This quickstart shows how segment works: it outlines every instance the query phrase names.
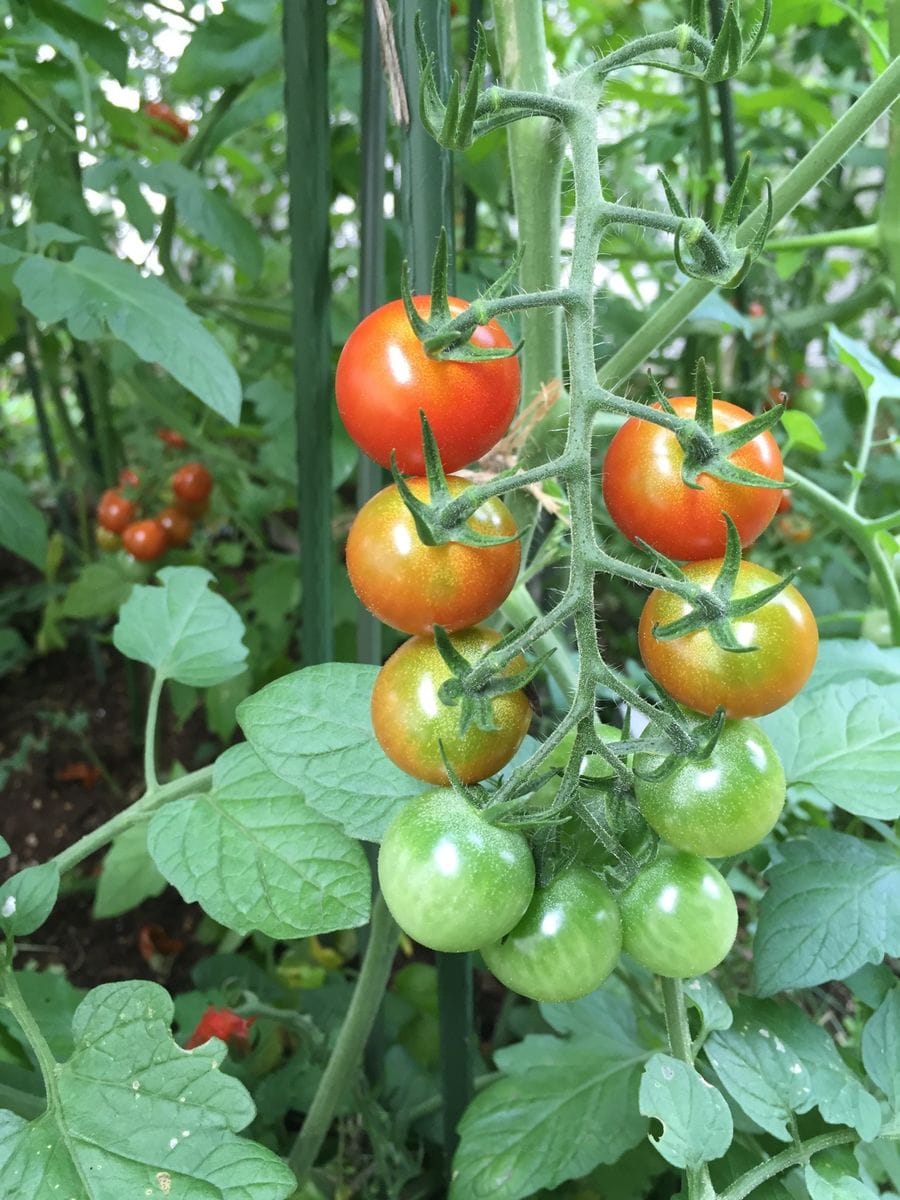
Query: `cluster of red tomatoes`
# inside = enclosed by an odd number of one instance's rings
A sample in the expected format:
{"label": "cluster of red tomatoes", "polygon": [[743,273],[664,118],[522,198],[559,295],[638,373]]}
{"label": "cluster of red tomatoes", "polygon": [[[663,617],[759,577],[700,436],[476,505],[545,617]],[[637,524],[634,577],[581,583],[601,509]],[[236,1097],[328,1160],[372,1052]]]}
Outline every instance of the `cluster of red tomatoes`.
{"label": "cluster of red tomatoes", "polygon": [[[706,860],[744,853],[772,829],[783,807],[786,780],[773,746],[751,718],[781,706],[799,690],[813,667],[817,642],[815,620],[799,593],[790,586],[760,608],[731,621],[734,635],[746,652],[723,651],[705,627],[673,640],[658,640],[653,630],[691,612],[687,601],[660,589],[649,595],[640,623],[639,644],[648,671],[684,707],[689,721],[724,708],[727,718],[714,748],[704,759],[674,758],[660,777],[661,755],[645,751],[634,756],[636,800],[647,823],[663,841],[659,854],[614,897],[589,847],[546,883],[537,880],[533,854],[523,831],[491,822],[473,801],[444,785],[408,803],[386,831],[377,866],[382,893],[400,927],[422,944],[439,951],[480,951],[488,967],[507,987],[543,1002],[573,999],[596,988],[613,969],[622,950],[658,974],[684,978],[710,970],[726,956],[737,931],[736,900],[720,872]],[[382,666],[373,689],[371,721],[382,749],[403,771],[434,785],[448,784],[447,763],[463,784],[475,784],[502,769],[512,759],[529,726],[531,707],[522,690],[504,691],[490,699],[491,720],[460,726],[460,707],[443,703],[440,688],[454,675],[435,644],[434,625],[448,629],[455,652],[472,663],[496,643],[500,635],[478,624],[502,602],[514,583],[519,563],[518,543],[425,545],[396,487],[390,486],[366,503],[352,526],[347,545],[347,569],[360,600],[381,620],[412,635]],[[462,362],[428,359],[398,300],[371,314],[350,336],[337,367],[338,410],[357,445],[384,466],[393,454],[414,496],[427,499],[419,411],[426,412],[445,470],[454,471],[483,454],[505,433],[518,399],[519,374],[514,358]],[[756,539],[776,513],[782,489],[749,486],[702,475],[699,489],[682,480],[683,450],[672,430],[633,418],[612,439],[602,486],[611,517],[625,534],[682,563],[685,577],[711,590],[723,566],[727,512],[746,546]],[[777,444],[767,431],[733,452],[731,461],[774,480],[784,478]],[[499,536],[515,535],[515,522],[503,503],[491,499],[470,518],[471,528]],[[751,596],[777,581],[765,568],[742,561],[731,594],[734,599]],[[714,403],[714,431],[737,428],[749,415],[719,400]],[[472,338],[478,345],[509,346],[504,332],[492,321]],[[671,401],[678,415],[694,416],[694,398]],[[448,483],[454,496],[469,485],[451,474]],[[505,669],[514,675],[526,666],[520,657]],[[420,313],[429,301],[415,298]]]}
{"label": "cluster of red tomatoes", "polygon": [[[96,511],[96,536],[98,545],[106,551],[122,547],[135,559],[145,562],[157,561],[168,549],[186,546],[192,537],[194,520],[207,511],[214,478],[205,466],[198,462],[190,462],[177,469],[170,478],[172,502],[152,516],[140,518],[140,509],[146,501],[146,491],[138,474],[128,467],[119,473],[119,486],[105,491],[100,498]],[[173,432],[164,430],[160,436]]]}

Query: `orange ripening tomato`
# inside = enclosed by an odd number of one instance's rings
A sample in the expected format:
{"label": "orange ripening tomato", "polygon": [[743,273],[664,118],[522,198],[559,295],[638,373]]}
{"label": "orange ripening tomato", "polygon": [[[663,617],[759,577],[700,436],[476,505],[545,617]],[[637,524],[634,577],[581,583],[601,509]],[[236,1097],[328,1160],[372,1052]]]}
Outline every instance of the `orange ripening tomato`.
{"label": "orange ripening tomato", "polygon": [[785,542],[797,544],[808,542],[813,536],[813,526],[809,519],[796,512],[779,517],[775,527],[778,534]]}
{"label": "orange ripening tomato", "polygon": [[[692,609],[686,600],[657,588],[649,595],[640,618],[638,636],[641,657],[649,673],[672,697],[687,707],[710,716],[720,705],[728,717],[752,717],[764,715],[786,704],[806,683],[817,657],[818,635],[815,618],[803,596],[791,584],[757,610],[730,622],[738,644],[749,648],[741,653],[720,648],[706,628],[667,641],[656,638],[653,627],[668,624],[686,616]],[[735,600],[754,595],[779,581],[775,573],[745,559],[740,565],[733,592]],[[683,569],[688,580],[710,591],[722,567],[722,559],[688,563]]]}
{"label": "orange ripening tomato", "polygon": [[149,518],[127,526],[122,535],[122,545],[137,561],[153,561],[159,558],[165,553],[168,543],[166,531],[158,519]]}
{"label": "orange ripening tomato", "polygon": [[155,130],[163,137],[172,142],[181,143],[187,140],[190,135],[190,122],[179,116],[167,103],[155,101],[145,104],[145,112],[151,119]]}
{"label": "orange ripening tomato", "polygon": [[192,504],[196,504],[207,499],[213,487],[213,476],[201,463],[193,462],[184,465],[176,471],[172,477],[171,483],[176,499]]}
{"label": "orange ripening tomato", "polygon": [[157,515],[157,519],[166,531],[168,544],[173,547],[183,547],[189,543],[192,533],[192,522],[190,517],[184,512],[174,506],[165,508]]}
{"label": "orange ripening tomato", "polygon": [[[450,473],[484,456],[507,431],[517,407],[520,388],[520,369],[515,357],[476,361],[456,361],[429,357],[409,323],[402,300],[394,300],[371,313],[353,330],[340,355],[335,378],[336,401],[341,418],[352,439],[366,454],[384,467],[390,467],[392,450],[401,473],[420,476],[425,473],[419,410],[423,410],[436,440],[444,470]],[[485,326],[477,326],[470,341],[474,347],[511,348],[512,342],[494,319]],[[414,296],[412,305],[426,317],[430,311],[430,296]],[[467,309],[465,301],[450,297],[449,308],[453,317]]]}
{"label": "orange ripening tomato", "polygon": [[135,514],[135,504],[123,496],[114,489],[109,489],[103,493],[97,506],[96,515],[98,524],[105,529],[120,535],[132,521]]}
{"label": "orange ripening tomato", "polygon": [[[641,418],[629,418],[612,439],[605,458],[602,483],[603,496],[612,520],[630,541],[641,539],[668,557],[681,561],[695,561],[724,555],[726,540],[725,512],[734,520],[743,547],[751,544],[773,519],[782,493],[778,488],[745,486],[700,473],[698,489],[687,485],[681,475],[684,453],[673,431]],[[730,461],[769,479],[783,481],[782,453],[768,430],[732,452]],[[722,400],[713,400],[713,424],[715,433],[737,429],[751,419],[751,414]],[[696,407],[696,397],[675,397],[670,402],[678,417],[693,418]]]}
{"label": "orange ripening tomato", "polygon": [[[428,547],[419,539],[415,523],[396,486],[390,485],[369,500],[356,516],[347,541],[346,560],[351,583],[362,603],[381,621],[410,634],[428,633],[438,624],[452,632],[479,623],[497,609],[510,593],[518,573],[520,552],[518,540],[484,547],[452,542]],[[490,498],[467,521],[472,530],[491,537],[511,537],[518,532],[513,516],[499,498]],[[416,499],[427,500],[430,494],[427,478],[408,479],[408,485]],[[472,486],[456,475],[447,478],[448,488],[455,497]]]}

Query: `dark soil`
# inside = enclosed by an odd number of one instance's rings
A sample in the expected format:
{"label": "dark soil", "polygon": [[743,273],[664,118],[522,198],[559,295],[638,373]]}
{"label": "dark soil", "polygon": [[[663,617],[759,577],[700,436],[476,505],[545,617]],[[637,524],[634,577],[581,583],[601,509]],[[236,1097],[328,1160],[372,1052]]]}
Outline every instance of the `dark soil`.
{"label": "dark soil", "polygon": [[[28,866],[44,862],[105,821],[141,794],[143,787],[141,723],[148,677],[143,667],[127,662],[108,645],[97,645],[95,670],[84,635],[77,632],[65,649],[31,661],[21,671],[3,677],[0,697],[0,832],[12,848],[10,857],[0,860],[0,880]],[[197,905],[186,905],[172,888],[118,918],[95,920],[91,914],[94,884],[102,857],[100,853],[66,877],[65,888],[49,920],[21,948],[16,964],[61,965],[72,983],[83,987],[137,977],[164,982],[176,991],[190,986],[190,968],[207,950],[192,937],[203,915]],[[161,712],[159,767],[162,779],[176,761],[190,771],[212,760],[221,748],[209,741],[201,713],[197,713],[179,730],[170,711]],[[159,925],[167,936],[184,942],[184,948],[171,962],[149,964],[139,950],[139,932],[147,925]],[[82,764],[90,770],[93,755],[121,792],[117,795],[105,778],[85,782],[59,778]],[[26,760],[3,781],[8,759],[30,744]],[[82,736],[68,727],[80,712],[87,716]],[[132,728],[132,706],[138,723]]]}

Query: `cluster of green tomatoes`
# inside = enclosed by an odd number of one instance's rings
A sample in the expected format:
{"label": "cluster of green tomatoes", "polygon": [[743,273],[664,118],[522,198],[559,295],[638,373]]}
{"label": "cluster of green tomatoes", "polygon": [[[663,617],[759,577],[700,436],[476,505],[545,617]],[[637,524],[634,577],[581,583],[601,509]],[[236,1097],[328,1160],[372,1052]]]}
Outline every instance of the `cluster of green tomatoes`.
{"label": "cluster of green tomatoes", "polygon": [[[631,759],[639,812],[661,841],[657,855],[614,894],[603,875],[611,860],[579,821],[564,822],[560,830],[576,849],[550,879],[539,878],[531,845],[522,829],[491,813],[479,783],[502,770],[515,755],[530,725],[532,708],[522,687],[491,694],[490,720],[462,725],[459,705],[444,703],[439,692],[454,673],[435,641],[435,626],[445,629],[455,654],[474,664],[501,636],[482,624],[507,597],[518,576],[520,553],[515,520],[500,499],[489,499],[469,518],[469,528],[494,540],[487,544],[425,544],[396,484],[369,499],[350,529],[346,557],[350,579],[362,603],[383,622],[411,635],[381,667],[372,694],[374,734],[386,755],[406,772],[433,787],[404,806],[385,834],[378,858],[379,882],[388,907],[402,929],[421,945],[445,952],[478,951],[500,982],[523,995],[548,1002],[574,999],[595,989],[612,971],[622,950],[651,970],[667,977],[692,977],[721,963],[734,941],[739,921],[734,897],[721,873],[708,861],[745,853],[775,826],[784,804],[786,777],[771,742],[752,718],[783,705],[802,687],[814,664],[818,636],[810,609],[791,585],[731,626],[743,652],[725,651],[704,627],[670,640],[657,640],[654,630],[691,612],[688,602],[663,589],[651,592],[640,619],[639,644],[646,667],[661,688],[679,703],[689,724],[724,709],[726,718],[713,748],[700,759],[640,750]],[[487,453],[505,433],[519,404],[519,371],[515,356],[460,361],[428,357],[399,300],[374,311],[350,334],[337,367],[336,394],[340,417],[359,448],[386,468],[393,462],[415,499],[429,500],[419,412],[427,417],[454,497],[471,486],[453,473]],[[775,515],[783,490],[704,476],[698,489],[682,480],[683,449],[671,429],[634,417],[616,433],[605,459],[603,494],[610,516],[625,536],[683,564],[683,577],[711,590],[724,564],[727,512],[744,546],[756,539]],[[784,480],[780,452],[769,431],[736,448],[733,463],[780,483]],[[741,561],[731,594],[736,600],[770,587],[777,578],[758,565]],[[750,415],[722,401],[713,401],[714,431],[738,428]],[[475,346],[512,349],[503,329],[493,320],[472,335]],[[670,401],[672,412],[691,417],[697,401],[690,397]],[[612,770],[593,758],[581,766],[585,777]],[[518,655],[503,670],[516,677],[527,665]],[[428,297],[413,297],[417,311],[428,315]],[[451,314],[465,311],[465,303],[450,299]]]}

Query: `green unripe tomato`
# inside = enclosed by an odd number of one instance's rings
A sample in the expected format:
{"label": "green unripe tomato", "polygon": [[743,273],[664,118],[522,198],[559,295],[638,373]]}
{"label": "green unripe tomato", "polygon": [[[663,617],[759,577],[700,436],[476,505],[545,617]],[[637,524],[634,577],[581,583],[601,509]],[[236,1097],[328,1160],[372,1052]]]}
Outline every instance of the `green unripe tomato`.
{"label": "green unripe tomato", "polygon": [[[635,792],[643,817],[659,836],[676,848],[701,856],[718,858],[742,853],[761,841],[776,823],[784,805],[786,784],[783,767],[770,740],[756,722],[746,719],[726,720],[716,744],[706,760],[684,759],[660,780],[635,779]],[[640,752],[635,755],[634,769],[648,773],[663,761],[656,753]]]}
{"label": "green unripe tomato", "polygon": [[688,853],[665,849],[653,863],[639,872],[619,898],[623,932],[623,950],[638,962],[657,974],[672,978],[686,978],[706,973],[725,959],[735,939],[738,921],[737,909],[733,894],[721,874],[705,860]]}
{"label": "green unripe tomato", "polygon": [[471,951],[500,938],[514,926],[528,907],[534,888],[534,863],[527,840],[520,832],[491,825],[473,805],[450,789],[438,789],[410,800],[388,827],[378,856],[378,876],[384,899],[395,920],[412,939],[431,949],[448,952]]}
{"label": "green unripe tomato", "polygon": [[536,888],[529,907],[517,925],[501,940],[481,948],[481,953],[488,967],[500,982],[515,992],[538,1001],[553,1002],[574,1000],[595,990],[611,973],[618,959],[622,944],[621,925],[617,904],[606,885],[586,867],[574,866],[563,872],[546,887]]}
{"label": "green unripe tomato", "polygon": [[861,637],[870,641],[879,646],[890,647],[894,645],[888,610],[883,608],[875,608],[867,611],[863,618],[860,631]]}

